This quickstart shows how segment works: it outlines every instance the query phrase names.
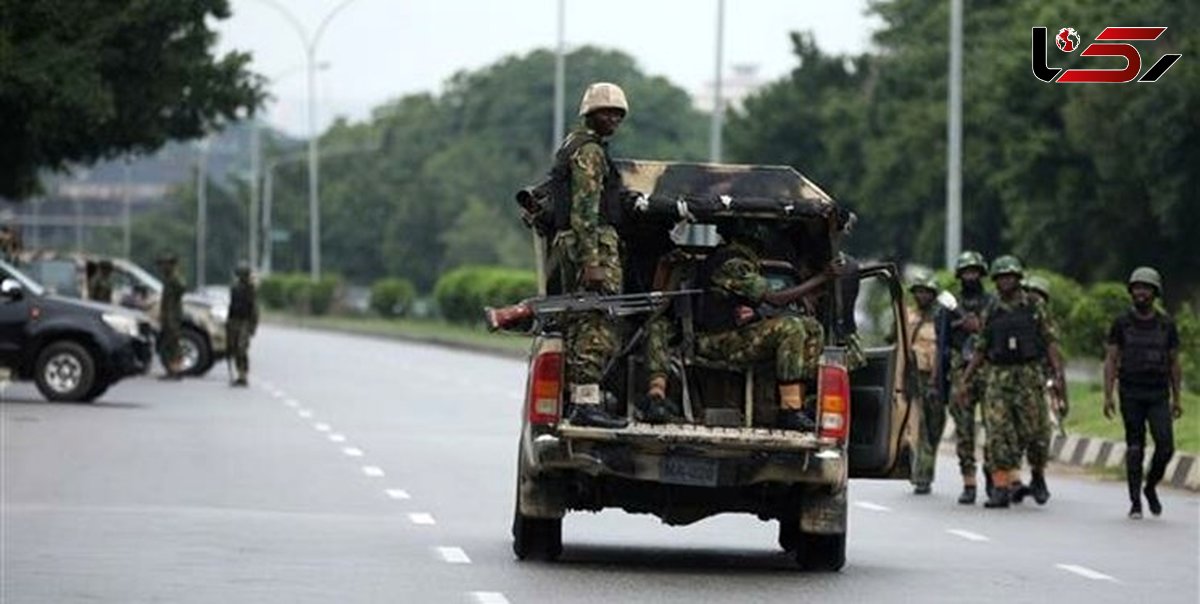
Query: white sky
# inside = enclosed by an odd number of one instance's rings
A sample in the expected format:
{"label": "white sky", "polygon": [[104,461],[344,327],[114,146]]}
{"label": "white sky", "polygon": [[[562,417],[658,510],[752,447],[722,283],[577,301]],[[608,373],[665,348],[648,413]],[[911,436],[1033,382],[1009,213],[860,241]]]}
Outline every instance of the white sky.
{"label": "white sky", "polygon": [[[443,81],[459,70],[481,68],[505,56],[556,45],[557,0],[352,0],[329,24],[317,47],[318,62],[328,62],[328,67],[318,74],[318,126],[324,128],[337,114],[363,120],[371,108],[408,92],[439,91]],[[717,0],[566,0],[566,45],[594,44],[627,52],[650,74],[662,75],[691,92],[698,93],[713,79]],[[726,0],[725,65],[758,64],[760,77],[770,80],[783,76],[795,65],[788,33],[797,30],[814,31],[820,48],[830,53],[865,51],[876,19],[864,16],[867,0]],[[298,31],[271,3],[283,4],[310,33],[343,0],[231,0],[233,17],[217,24],[220,52],[236,49],[253,53],[253,69],[274,80],[270,89],[275,98],[267,108],[266,120],[294,134],[306,133],[304,52]]]}

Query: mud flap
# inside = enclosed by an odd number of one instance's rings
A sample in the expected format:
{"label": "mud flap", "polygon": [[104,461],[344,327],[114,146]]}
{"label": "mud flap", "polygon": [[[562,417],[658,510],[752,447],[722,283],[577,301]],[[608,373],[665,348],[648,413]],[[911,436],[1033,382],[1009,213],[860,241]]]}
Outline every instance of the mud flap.
{"label": "mud flap", "polygon": [[847,530],[847,492],[844,488],[836,492],[830,492],[823,489],[819,489],[807,492],[801,501],[800,522],[800,529],[802,533],[818,534],[845,534]]}

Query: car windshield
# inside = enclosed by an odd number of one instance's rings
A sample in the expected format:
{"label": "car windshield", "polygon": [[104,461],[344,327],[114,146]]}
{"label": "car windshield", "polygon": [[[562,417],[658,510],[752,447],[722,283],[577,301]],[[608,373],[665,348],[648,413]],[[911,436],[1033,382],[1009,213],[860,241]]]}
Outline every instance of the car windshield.
{"label": "car windshield", "polygon": [[45,288],[37,282],[20,271],[6,261],[0,260],[0,272],[3,272],[3,278],[11,278],[17,280],[22,286],[26,290],[38,296],[45,295]]}
{"label": "car windshield", "polygon": [[119,269],[129,274],[134,281],[145,286],[151,291],[155,293],[161,293],[163,288],[162,282],[156,277],[135,263],[127,261],[117,260],[114,263]]}

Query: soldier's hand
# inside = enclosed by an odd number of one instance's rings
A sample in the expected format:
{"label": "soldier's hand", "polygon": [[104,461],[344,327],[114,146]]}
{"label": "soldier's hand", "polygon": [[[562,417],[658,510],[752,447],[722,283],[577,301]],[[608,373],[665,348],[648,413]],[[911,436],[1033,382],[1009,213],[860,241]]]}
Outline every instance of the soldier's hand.
{"label": "soldier's hand", "polygon": [[753,320],[755,316],[755,310],[749,306],[740,305],[735,308],[735,323],[740,326],[745,324]]}
{"label": "soldier's hand", "polygon": [[588,266],[584,268],[581,281],[585,289],[592,291],[597,291],[602,289],[607,277],[607,269],[601,266]]}
{"label": "soldier's hand", "polygon": [[1175,400],[1172,402],[1171,409],[1172,417],[1175,419],[1180,419],[1183,415],[1183,409],[1181,404],[1179,400]]}
{"label": "soldier's hand", "polygon": [[1116,410],[1114,401],[1110,398],[1106,398],[1104,404],[1103,409],[1103,413],[1106,419],[1112,420],[1115,415]]}
{"label": "soldier's hand", "polygon": [[979,317],[973,314],[970,314],[962,319],[962,328],[966,331],[972,333],[978,333],[981,329],[981,323]]}

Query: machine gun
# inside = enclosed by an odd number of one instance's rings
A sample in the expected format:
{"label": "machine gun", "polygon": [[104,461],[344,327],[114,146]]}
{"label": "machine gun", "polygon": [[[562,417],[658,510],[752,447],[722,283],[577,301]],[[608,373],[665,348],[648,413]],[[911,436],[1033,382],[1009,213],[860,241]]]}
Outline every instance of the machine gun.
{"label": "machine gun", "polygon": [[583,293],[531,298],[510,306],[498,308],[488,307],[485,312],[489,330],[523,331],[528,329],[534,319],[542,320],[566,313],[600,312],[617,317],[651,313],[663,308],[669,301],[681,297],[700,294],[704,291],[695,288],[675,291],[655,291],[642,293],[615,295],[603,295],[587,292]]}

